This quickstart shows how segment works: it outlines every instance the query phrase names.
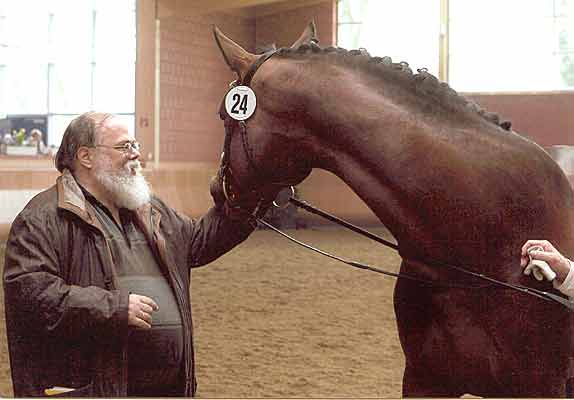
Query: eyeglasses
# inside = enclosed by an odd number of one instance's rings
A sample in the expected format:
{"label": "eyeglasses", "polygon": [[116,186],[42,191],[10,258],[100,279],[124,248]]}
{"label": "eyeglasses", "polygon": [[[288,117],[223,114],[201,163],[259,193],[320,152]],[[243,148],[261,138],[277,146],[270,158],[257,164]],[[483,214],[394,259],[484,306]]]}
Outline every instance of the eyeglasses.
{"label": "eyeglasses", "polygon": [[133,152],[138,152],[141,150],[141,146],[139,142],[135,141],[131,142],[127,142],[123,144],[119,145],[112,146],[104,145],[97,145],[94,147],[101,147],[110,148],[121,152],[125,154],[127,154]]}

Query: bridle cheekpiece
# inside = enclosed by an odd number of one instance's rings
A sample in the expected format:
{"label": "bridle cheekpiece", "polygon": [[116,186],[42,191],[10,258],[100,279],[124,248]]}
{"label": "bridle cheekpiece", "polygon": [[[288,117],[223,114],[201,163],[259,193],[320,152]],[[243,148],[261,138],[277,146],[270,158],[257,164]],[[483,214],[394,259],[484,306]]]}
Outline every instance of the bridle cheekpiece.
{"label": "bridle cheekpiece", "polygon": [[[224,98],[221,104],[219,111],[219,116],[224,122],[225,132],[225,136],[219,171],[217,175],[224,196],[230,207],[239,207],[238,203],[240,194],[237,187],[233,186],[233,173],[229,163],[231,142],[232,137],[235,127],[239,129],[245,153],[249,168],[255,175],[260,175],[254,161],[251,148],[249,145],[247,135],[247,126],[245,120],[238,121],[231,117],[226,110]],[[251,65],[243,78],[239,77],[230,83],[229,88],[230,90],[236,87],[241,86],[250,87],[251,81],[253,77],[261,65],[276,53],[278,49],[274,49],[263,54]],[[264,199],[261,199],[258,205],[251,215],[259,217],[259,212]],[[256,192],[253,189],[247,192]]]}

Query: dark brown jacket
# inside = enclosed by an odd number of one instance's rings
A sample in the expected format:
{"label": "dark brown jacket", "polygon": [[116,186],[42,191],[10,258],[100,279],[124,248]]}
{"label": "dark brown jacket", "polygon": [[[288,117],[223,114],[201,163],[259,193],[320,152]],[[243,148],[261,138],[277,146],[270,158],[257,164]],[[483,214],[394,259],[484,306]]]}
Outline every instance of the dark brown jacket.
{"label": "dark brown jacket", "polygon": [[[54,186],[33,198],[13,222],[6,250],[4,277],[6,320],[15,397],[42,396],[45,388],[59,386],[80,388],[69,394],[74,397],[125,397],[127,393],[127,367],[128,293],[118,289],[113,258],[92,205],[86,201],[71,173],[65,171]],[[182,396],[193,396],[195,388],[191,306],[189,293],[191,268],[206,264],[228,251],[247,237],[252,231],[249,223],[229,220],[215,207],[196,222],[168,207],[155,197],[150,204],[137,212],[136,220],[156,254],[173,289],[181,312],[185,331],[184,346],[185,370],[180,383]]]}

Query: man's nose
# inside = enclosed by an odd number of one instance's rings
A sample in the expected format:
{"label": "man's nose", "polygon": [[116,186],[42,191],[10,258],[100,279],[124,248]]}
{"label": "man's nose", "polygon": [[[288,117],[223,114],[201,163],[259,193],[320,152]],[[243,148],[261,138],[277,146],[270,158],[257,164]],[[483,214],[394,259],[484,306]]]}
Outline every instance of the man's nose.
{"label": "man's nose", "polygon": [[132,148],[130,152],[127,153],[129,161],[134,160],[140,159],[141,155],[140,151],[134,148]]}

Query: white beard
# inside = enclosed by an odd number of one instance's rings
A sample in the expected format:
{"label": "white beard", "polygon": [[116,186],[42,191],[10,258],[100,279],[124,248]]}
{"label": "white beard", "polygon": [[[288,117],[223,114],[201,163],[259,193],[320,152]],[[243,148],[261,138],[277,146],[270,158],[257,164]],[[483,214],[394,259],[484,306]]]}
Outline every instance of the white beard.
{"label": "white beard", "polygon": [[148,203],[151,197],[151,190],[149,185],[145,178],[141,173],[142,169],[139,160],[128,161],[121,170],[112,170],[111,165],[111,160],[105,156],[97,157],[96,165],[97,171],[95,174],[95,178],[110,195],[116,207],[134,210]]}

